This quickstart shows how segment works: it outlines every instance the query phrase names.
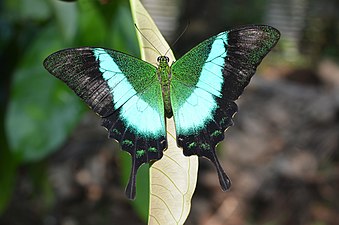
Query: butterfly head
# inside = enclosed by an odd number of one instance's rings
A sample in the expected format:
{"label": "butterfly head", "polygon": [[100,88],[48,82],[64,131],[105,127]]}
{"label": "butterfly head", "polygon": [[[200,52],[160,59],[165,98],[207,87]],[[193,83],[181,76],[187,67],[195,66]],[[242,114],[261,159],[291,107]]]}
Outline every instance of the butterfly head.
{"label": "butterfly head", "polygon": [[169,57],[165,56],[160,56],[157,58],[157,62],[160,64],[165,64],[163,63],[168,64],[169,62]]}

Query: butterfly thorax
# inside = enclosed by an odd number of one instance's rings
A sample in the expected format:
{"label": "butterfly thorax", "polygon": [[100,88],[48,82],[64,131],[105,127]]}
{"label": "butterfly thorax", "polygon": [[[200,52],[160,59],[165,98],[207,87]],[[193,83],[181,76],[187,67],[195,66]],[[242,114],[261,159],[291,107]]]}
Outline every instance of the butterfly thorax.
{"label": "butterfly thorax", "polygon": [[166,56],[158,56],[157,60],[159,64],[157,70],[157,74],[160,84],[161,84],[163,101],[164,101],[165,115],[168,118],[172,117],[173,113],[172,112],[170,97],[170,90],[171,74],[171,70],[169,64],[169,58]]}

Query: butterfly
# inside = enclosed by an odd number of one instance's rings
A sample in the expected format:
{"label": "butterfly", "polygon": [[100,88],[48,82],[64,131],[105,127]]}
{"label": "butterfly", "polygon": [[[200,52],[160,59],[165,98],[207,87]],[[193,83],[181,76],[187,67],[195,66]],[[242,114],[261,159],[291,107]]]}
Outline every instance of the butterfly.
{"label": "butterfly", "polygon": [[177,145],[182,148],[185,156],[197,155],[207,158],[215,165],[222,190],[226,191],[230,188],[231,182],[218,161],[215,148],[218,143],[224,139],[224,133],[227,128],[233,125],[232,119],[238,109],[235,102],[249,83],[261,61],[276,44],[280,37],[279,31],[272,27],[264,25],[250,25],[217,34],[200,43],[178,60],[169,65],[169,59],[166,55],[157,57],[158,67],[122,52],[100,47],[85,47],[65,49],[52,54],[45,59],[44,66],[50,73],[64,82],[102,118],[102,124],[108,131],[109,137],[118,141],[122,149],[130,154],[132,158],[131,174],[126,189],[126,196],[134,200],[136,189],[135,185],[137,170],[142,164],[161,159],[167,147],[166,126],[165,116],[170,119],[173,115],[176,131]]}

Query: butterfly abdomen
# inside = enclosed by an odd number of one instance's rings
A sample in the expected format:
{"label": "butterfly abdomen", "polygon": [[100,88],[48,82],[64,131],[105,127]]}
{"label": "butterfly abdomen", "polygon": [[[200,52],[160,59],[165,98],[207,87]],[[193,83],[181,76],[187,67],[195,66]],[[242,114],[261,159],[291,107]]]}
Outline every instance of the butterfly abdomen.
{"label": "butterfly abdomen", "polygon": [[169,59],[165,56],[160,56],[158,59],[159,65],[157,69],[157,75],[162,88],[162,95],[164,103],[165,112],[165,116],[170,119],[173,115],[171,104],[170,95],[170,90],[171,74],[171,70],[168,64]]}

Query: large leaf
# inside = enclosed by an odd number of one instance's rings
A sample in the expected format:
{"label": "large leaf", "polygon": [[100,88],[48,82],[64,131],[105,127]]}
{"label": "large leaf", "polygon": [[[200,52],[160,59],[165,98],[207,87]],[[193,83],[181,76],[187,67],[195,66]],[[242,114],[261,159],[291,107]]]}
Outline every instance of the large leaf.
{"label": "large leaf", "polygon": [[[198,163],[198,156],[185,157],[182,152],[182,149],[178,148],[176,144],[174,123],[172,118],[167,120],[168,148],[164,153],[163,158],[153,164],[150,168],[150,196],[149,217],[148,224],[183,224],[189,213],[191,205],[191,199],[195,189],[197,179]],[[169,46],[163,37],[148,13],[142,5],[139,0],[130,0],[133,18],[140,32],[137,33],[140,46],[142,59],[156,65],[156,60],[159,54],[166,54],[172,62],[175,60],[174,56]]]}

